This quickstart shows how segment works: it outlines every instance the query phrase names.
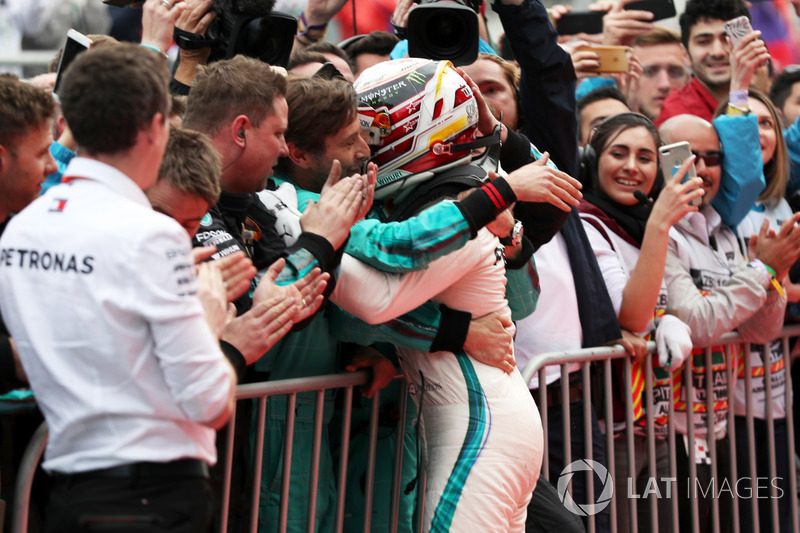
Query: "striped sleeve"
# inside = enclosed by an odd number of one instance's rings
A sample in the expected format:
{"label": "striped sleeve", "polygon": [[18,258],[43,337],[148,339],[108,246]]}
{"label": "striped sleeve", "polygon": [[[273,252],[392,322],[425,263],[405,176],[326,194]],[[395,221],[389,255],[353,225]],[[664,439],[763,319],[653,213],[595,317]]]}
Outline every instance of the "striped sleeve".
{"label": "striped sleeve", "polygon": [[399,273],[423,269],[428,263],[461,247],[472,237],[470,226],[455,203],[450,201],[443,201],[423,211],[418,215],[401,222],[383,223],[376,219],[364,219],[354,226],[344,252],[382,271]]}

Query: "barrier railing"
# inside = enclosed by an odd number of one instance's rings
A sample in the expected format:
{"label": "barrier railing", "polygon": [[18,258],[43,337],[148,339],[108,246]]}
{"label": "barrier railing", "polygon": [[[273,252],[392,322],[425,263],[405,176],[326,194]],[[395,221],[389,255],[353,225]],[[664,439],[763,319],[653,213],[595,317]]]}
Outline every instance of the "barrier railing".
{"label": "barrier railing", "polygon": [[[237,390],[237,400],[257,400],[249,531],[257,531],[267,405],[268,398],[286,396],[286,428],[294,428],[298,394],[310,393],[314,395],[313,439],[307,513],[308,532],[314,530],[324,409],[326,391],[339,390],[343,400],[340,450],[350,450],[353,387],[368,383],[369,373],[361,372],[241,385]],[[537,373],[541,385],[535,395],[541,413],[545,436],[543,477],[552,478],[548,466],[548,397],[545,371],[548,366],[561,365],[560,401],[563,419],[564,458],[574,457],[571,448],[570,400],[568,364],[580,362],[585,458],[592,459],[591,414],[593,407],[591,362],[599,363],[603,392],[600,404],[604,420],[613,420],[613,362],[622,366],[625,403],[625,443],[628,456],[628,476],[635,478],[633,408],[631,398],[631,360],[621,346],[615,346],[540,355],[522,370],[526,383]],[[46,445],[46,428],[44,424],[32,438],[21,463],[13,506],[12,532],[21,533],[27,530],[28,505],[34,472]],[[399,395],[400,415],[396,428],[393,472],[390,495],[389,532],[396,533],[399,524],[406,415],[407,390],[403,382]],[[380,394],[371,399],[368,432],[369,440],[364,488],[363,532],[371,532],[379,416]],[[285,531],[288,522],[290,485],[292,477],[293,431],[287,431],[284,438],[278,530]],[[787,449],[794,458],[789,338],[800,337],[800,326],[785,327],[780,338],[786,377],[786,401]],[[647,466],[650,477],[656,479],[655,447],[656,441],[653,416],[652,364],[649,356],[645,367],[646,399]],[[219,532],[227,532],[235,424],[235,415],[228,428],[223,464],[223,482]],[[747,393],[746,433],[750,446],[749,478],[756,483],[750,359],[748,346],[744,346],[744,376]],[[338,464],[335,530],[343,531],[349,453],[341,453]],[[733,401],[736,368],[728,363],[726,369],[729,386],[728,429],[732,479],[737,480],[735,427]],[[618,532],[623,524],[629,524],[630,532],[638,532],[637,499],[629,499],[627,517],[617,516],[617,499],[623,495],[614,493],[610,505],[610,531]],[[669,447],[670,478],[676,479],[676,437],[673,402],[669,402],[669,421],[666,439]],[[770,478],[776,479],[774,417],[769,401],[766,408]],[[789,474],[791,507],[793,531],[798,532],[797,480],[792,459]],[[609,426],[604,438],[608,471],[615,475],[614,448],[620,445]],[[714,345],[725,345],[728,362],[732,359],[731,347],[743,342],[737,334],[727,334]],[[713,380],[705,380],[706,413],[714,413]],[[651,521],[649,531],[659,532],[657,500],[649,497]],[[715,435],[712,430],[709,434],[712,476],[717,477]],[[691,480],[697,479],[695,451],[691,445],[687,450]],[[739,532],[738,517],[740,498],[734,493],[732,531]],[[691,499],[693,531],[700,532],[697,500]],[[770,485],[771,515],[778,516],[777,487]],[[714,532],[720,532],[720,503],[713,500]],[[766,397],[772,398],[770,364],[764,366]],[[751,502],[755,532],[759,532],[758,505],[754,497]],[[424,483],[424,475],[417,482],[417,506],[421,505]],[[595,495],[591,478],[587,475],[587,500],[594,502]],[[595,515],[586,516],[589,531],[596,531]],[[688,423],[688,442],[695,442],[694,424]],[[673,518],[678,516],[678,498],[670,500]],[[413,529],[420,532],[421,506],[417,511]],[[690,378],[686,384],[688,397],[693,397],[693,384]],[[711,352],[709,348],[704,355],[707,368],[711,367]],[[656,347],[651,341],[648,352],[653,353]],[[773,520],[773,530],[778,531],[777,520]],[[677,522],[673,522],[673,530],[678,531]],[[671,391],[675,386],[670,376]]]}
{"label": "barrier railing", "polygon": [[34,66],[47,67],[59,50],[27,50],[12,54],[0,52],[0,65],[27,66]]}
{"label": "barrier railing", "polygon": [[[602,376],[602,420],[613,420],[613,361],[622,366],[621,394],[624,399],[625,423],[624,437],[628,455],[628,479],[635,479],[634,432],[631,385],[631,359],[620,345],[565,352],[555,352],[538,356],[523,369],[523,376],[527,383],[536,375],[541,385],[535,395],[541,413],[545,436],[545,457],[542,476],[552,479],[547,462],[548,451],[547,384],[546,367],[559,365],[561,370],[558,385],[563,422],[564,457],[573,460],[577,458],[593,459],[590,420],[593,407],[590,373],[591,362],[602,363],[602,368],[595,368]],[[735,332],[723,336],[714,346],[724,346],[728,397],[722,399],[714,397],[713,379],[704,379],[705,413],[714,413],[715,400],[728,401],[727,420],[728,453],[730,457],[729,480],[735,480],[736,487],[730,491],[733,502],[731,531],[740,532],[739,506],[743,504],[739,492],[741,479],[737,471],[735,405],[734,397],[736,374],[742,372],[745,385],[746,428],[749,456],[747,477],[751,495],[759,493],[755,446],[752,379],[753,371],[749,345]],[[790,339],[800,337],[800,325],[784,327],[780,338],[781,363],[785,377],[785,406],[786,444],[789,455],[787,472],[777,472],[775,452],[775,419],[772,401],[765,402],[769,477],[770,511],[774,532],[779,531],[778,513],[778,486],[773,482],[783,474],[789,477],[789,494],[783,494],[791,504],[791,528],[795,533],[799,530],[792,397]],[[585,444],[584,456],[572,454],[568,365],[580,363],[584,426],[582,430]],[[644,378],[646,389],[646,420],[648,472],[651,479],[657,479],[655,460],[656,439],[653,420],[652,357],[647,357]],[[629,498],[627,517],[618,517],[617,499],[624,496],[615,492],[610,502],[610,531],[620,531],[625,523],[633,533],[638,531],[637,498]],[[669,451],[669,478],[676,481],[676,436],[674,402],[670,400],[666,438]],[[606,464],[611,475],[620,474],[615,464],[616,432],[607,428],[605,434]],[[710,430],[707,435],[712,480],[718,480],[716,434]],[[765,398],[772,398],[772,369],[777,363],[766,356],[768,364],[763,365]],[[697,486],[697,459],[694,446],[687,446],[690,482]],[[651,522],[648,531],[659,532],[657,498],[649,498]],[[691,498],[690,504],[692,531],[701,532],[697,498]],[[718,498],[712,498],[713,533],[719,533],[721,517]],[[758,497],[750,497],[754,533],[760,531]],[[587,500],[595,503],[593,472],[588,471],[586,484]],[[712,368],[712,351],[710,347],[703,350],[704,368]],[[686,423],[687,442],[696,443],[694,423]],[[693,398],[695,393],[693,379],[684,381],[687,398]],[[673,517],[678,517],[678,497],[673,497],[670,502]],[[595,516],[589,515],[586,521],[588,531],[596,531]],[[733,357],[733,349],[741,344],[742,358]],[[648,354],[655,354],[655,343],[648,342]],[[669,389],[675,391],[674,375],[670,373]],[[764,354],[771,354],[770,345],[761,346]],[[684,372],[689,368],[691,357],[684,364]],[[678,521],[673,521],[673,530],[678,531]],[[735,368],[732,363],[739,361],[742,368]]]}
{"label": "barrier railing", "polygon": [[[353,388],[368,383],[371,375],[365,371],[359,372],[240,385],[237,389],[237,409],[241,400],[257,400],[257,407],[253,472],[249,525],[249,531],[257,531],[267,402],[268,398],[286,395],[286,428],[294,428],[297,395],[308,392],[314,393],[316,397],[314,413],[314,434],[307,520],[312,532],[315,518],[322,431],[325,392],[339,389],[343,395],[342,431],[341,450],[349,450]],[[34,475],[47,443],[47,426],[44,422],[31,439],[20,464],[13,507],[12,532],[25,533],[27,529],[30,496]],[[390,505],[390,532],[395,533],[397,529],[401,488],[401,476],[407,395],[406,385],[402,381],[399,396],[399,418],[396,430],[396,449]],[[373,481],[375,469],[380,391],[371,400],[365,494],[363,531],[370,532],[373,501]],[[227,427],[225,454],[217,460],[224,461],[222,498],[220,510],[220,533],[228,531],[229,497],[230,492],[236,417],[234,412]],[[284,532],[287,526],[293,443],[293,431],[287,431],[284,442],[284,455],[282,463],[281,499],[278,530]],[[344,496],[347,482],[348,453],[342,453],[339,459],[337,493]],[[345,499],[339,496],[336,503],[335,523],[337,532],[343,531]]]}

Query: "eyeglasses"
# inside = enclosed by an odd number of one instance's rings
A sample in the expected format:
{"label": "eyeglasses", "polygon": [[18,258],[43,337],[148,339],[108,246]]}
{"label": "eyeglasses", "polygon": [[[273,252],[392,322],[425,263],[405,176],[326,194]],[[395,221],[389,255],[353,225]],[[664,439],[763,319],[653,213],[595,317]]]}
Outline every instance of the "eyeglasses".
{"label": "eyeglasses", "polygon": [[702,152],[692,151],[698,160],[702,159],[707,167],[711,167],[716,166],[721,164],[723,156],[723,152],[715,150],[711,151]]}
{"label": "eyeglasses", "polygon": [[687,70],[683,66],[675,65],[647,65],[643,67],[643,75],[647,78],[652,78],[658,76],[662,70],[666,70],[668,77],[672,80],[679,80],[685,78],[687,74]]}

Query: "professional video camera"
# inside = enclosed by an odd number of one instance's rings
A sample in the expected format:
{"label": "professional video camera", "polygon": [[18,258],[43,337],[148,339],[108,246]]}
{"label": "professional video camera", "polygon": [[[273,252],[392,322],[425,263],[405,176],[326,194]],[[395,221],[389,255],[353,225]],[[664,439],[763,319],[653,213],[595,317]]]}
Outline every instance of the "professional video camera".
{"label": "professional video camera", "polygon": [[[187,49],[212,48],[209,61],[228,58],[241,54],[259,59],[272,65],[287,66],[297,26],[297,20],[288,14],[271,11],[276,0],[214,0],[212,8],[216,16],[209,28],[205,37],[175,28],[175,40],[179,47]],[[107,4],[122,7],[141,0],[102,0]]]}
{"label": "professional video camera", "polygon": [[457,66],[471,64],[477,59],[479,34],[477,14],[483,0],[418,0],[419,5],[410,11],[408,22],[408,34],[409,56],[442,60],[449,60]]}

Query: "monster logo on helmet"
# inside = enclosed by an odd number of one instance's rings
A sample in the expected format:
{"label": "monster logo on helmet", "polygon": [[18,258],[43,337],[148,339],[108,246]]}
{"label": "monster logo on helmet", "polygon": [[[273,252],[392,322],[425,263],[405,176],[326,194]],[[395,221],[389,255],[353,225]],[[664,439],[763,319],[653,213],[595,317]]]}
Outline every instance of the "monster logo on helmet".
{"label": "monster logo on helmet", "polygon": [[372,150],[371,160],[380,166],[375,194],[376,200],[395,196],[401,191],[412,187],[448,169],[470,162],[472,148],[497,143],[495,139],[476,143],[478,115],[477,101],[471,89],[449,61],[436,61],[414,58],[404,58],[381,63],[364,71],[355,83],[358,99],[359,119]]}

